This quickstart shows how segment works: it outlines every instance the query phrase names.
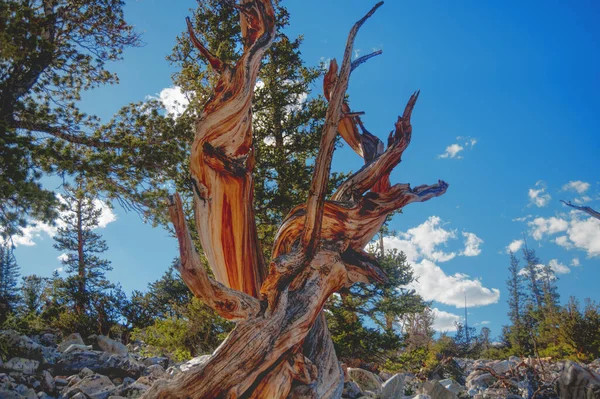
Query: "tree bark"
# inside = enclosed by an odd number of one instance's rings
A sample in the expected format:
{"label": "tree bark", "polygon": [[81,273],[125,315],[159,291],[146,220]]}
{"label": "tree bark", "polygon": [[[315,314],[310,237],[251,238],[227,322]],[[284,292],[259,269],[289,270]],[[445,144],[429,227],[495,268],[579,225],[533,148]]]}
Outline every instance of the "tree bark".
{"label": "tree bark", "polygon": [[[275,36],[274,12],[270,0],[248,0],[235,7],[240,11],[244,53],[233,67],[217,59],[196,39],[189,24],[193,43],[220,75],[213,97],[208,101],[198,119],[191,157],[191,170],[195,188],[195,220],[203,251],[214,274],[214,280],[206,272],[189,234],[179,196],[170,198],[169,209],[179,242],[181,259],[180,274],[193,293],[225,318],[237,321],[236,327],[205,363],[177,376],[174,380],[157,382],[144,396],[150,398],[336,398],[341,396],[343,380],[322,310],[327,299],[335,292],[356,282],[383,281],[387,278],[373,257],[364,251],[390,213],[412,202],[422,202],[443,194],[448,186],[444,181],[411,189],[409,184],[390,185],[389,175],[410,142],[412,131],[409,119],[419,93],[413,95],[390,136],[386,151],[382,142],[364,129],[357,113],[352,113],[344,100],[351,71],[372,55],[351,62],[355,36],[362,25],[382,3],[378,4],[351,28],[340,69],[333,60],[325,80],[325,95],[330,100],[307,202],[294,208],[285,219],[277,234],[267,275],[257,237],[253,211],[251,101],[261,58]],[[365,166],[346,181],[329,201],[325,197],[337,132],[365,159]]]}

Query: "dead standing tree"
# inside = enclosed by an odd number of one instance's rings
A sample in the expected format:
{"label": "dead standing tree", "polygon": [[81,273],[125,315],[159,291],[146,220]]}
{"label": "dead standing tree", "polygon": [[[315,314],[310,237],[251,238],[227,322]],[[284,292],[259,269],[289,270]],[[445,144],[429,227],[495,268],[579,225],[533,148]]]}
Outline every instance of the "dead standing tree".
{"label": "dead standing tree", "polygon": [[[157,382],[145,396],[155,398],[328,398],[341,396],[343,378],[321,310],[327,298],[342,287],[371,280],[381,281],[386,278],[374,258],[363,250],[380,228],[388,214],[413,202],[421,202],[443,194],[449,186],[444,182],[411,188],[409,184],[390,185],[389,176],[411,139],[410,117],[419,93],[414,93],[389,136],[386,150],[380,140],[365,130],[356,112],[352,113],[344,99],[351,71],[376,53],[351,62],[354,39],[360,27],[382,3],[378,3],[350,31],[341,68],[333,60],[324,80],[325,95],[329,103],[307,202],[293,209],[281,225],[275,241],[272,258],[267,271],[257,237],[253,208],[253,158],[251,105],[254,87],[262,57],[275,35],[274,11],[270,0],[246,0],[235,6],[240,13],[244,52],[235,65],[228,65],[214,56],[196,39],[192,27],[188,24],[192,42],[220,75],[213,94],[198,118],[191,156],[191,170],[195,188],[195,221],[204,253],[216,279],[208,277],[191,239],[178,194],[170,199],[170,214],[179,242],[181,259],[180,274],[192,292],[223,317],[237,321],[237,326],[207,361],[170,382]],[[343,183],[329,201],[325,198],[335,140],[338,132],[365,161],[365,166]]]}

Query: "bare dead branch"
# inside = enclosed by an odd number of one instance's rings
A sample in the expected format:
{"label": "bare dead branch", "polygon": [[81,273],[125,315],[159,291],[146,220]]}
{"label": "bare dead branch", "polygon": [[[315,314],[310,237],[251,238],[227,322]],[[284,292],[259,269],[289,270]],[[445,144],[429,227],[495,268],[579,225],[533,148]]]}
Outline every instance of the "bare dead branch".
{"label": "bare dead branch", "polygon": [[596,211],[590,207],[586,206],[578,206],[571,203],[570,201],[568,202],[561,200],[561,202],[568,206],[586,213],[595,218],[600,220],[600,212]]}
{"label": "bare dead branch", "polygon": [[194,45],[207,60],[214,70],[219,72],[222,71],[224,64],[221,60],[210,52],[200,41],[196,36],[190,18],[186,16],[186,22],[191,41]]}
{"label": "bare dead branch", "polygon": [[353,61],[351,65],[351,72],[353,71],[359,66],[364,63],[371,58],[372,58],[378,55],[382,54],[382,50],[378,50],[373,52],[366,55],[360,57]]}
{"label": "bare dead branch", "polygon": [[230,320],[242,320],[256,315],[260,309],[259,301],[253,297],[236,290],[226,287],[210,278],[207,273],[194,246],[186,223],[181,200],[177,193],[169,198],[169,212],[179,243],[181,265],[178,269],[184,281],[194,295],[223,317]]}
{"label": "bare dead branch", "polygon": [[[353,26],[349,34],[340,71],[335,82],[328,107],[319,150],[315,164],[315,168],[307,201],[306,214],[306,220],[302,237],[302,248],[308,259],[312,258],[320,239],[326,188],[328,183],[331,163],[338,126],[342,115],[342,105],[347,88],[352,65],[351,60],[354,41],[359,29],[364,23],[384,2],[379,2],[362,18]],[[330,71],[334,69],[335,61],[332,61]]]}

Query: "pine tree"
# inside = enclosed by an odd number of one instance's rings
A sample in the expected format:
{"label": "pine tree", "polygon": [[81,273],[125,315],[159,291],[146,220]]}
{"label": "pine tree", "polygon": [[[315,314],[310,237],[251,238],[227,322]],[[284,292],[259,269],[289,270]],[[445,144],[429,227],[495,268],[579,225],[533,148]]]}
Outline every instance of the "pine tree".
{"label": "pine tree", "polygon": [[511,324],[508,330],[508,335],[507,339],[517,354],[524,354],[527,350],[529,340],[528,333],[525,329],[523,317],[526,311],[526,295],[524,291],[524,280],[525,278],[521,272],[518,259],[514,253],[510,251],[510,256],[509,277],[506,282],[508,293],[508,300],[509,310],[508,314]]}
{"label": "pine tree", "polygon": [[26,314],[39,314],[44,304],[44,296],[48,282],[46,278],[41,277],[37,275],[31,275],[23,277],[21,287],[21,293],[23,304],[23,312]]}
{"label": "pine tree", "polygon": [[530,297],[530,301],[532,301],[537,311],[542,311],[544,301],[542,287],[540,283],[540,272],[541,262],[536,255],[534,250],[528,248],[527,243],[523,247],[523,251],[524,259],[526,263],[524,268]]}
{"label": "pine tree", "polygon": [[18,290],[19,267],[13,252],[13,246],[8,242],[4,241],[0,243],[0,323],[4,322],[9,313],[14,312],[19,299]]}
{"label": "pine tree", "polygon": [[77,0],[5,0],[0,3],[0,19],[2,27],[0,31],[0,147],[0,225],[2,235],[9,236],[19,232],[29,218],[51,222],[57,215],[58,202],[54,194],[41,186],[40,180],[45,173],[72,173],[87,170],[110,181],[110,174],[120,165],[114,162],[119,156],[115,148],[123,149],[124,143],[117,137],[107,138],[95,132],[99,125],[98,117],[80,112],[77,104],[83,91],[119,81],[116,75],[106,69],[108,63],[121,59],[124,48],[139,45],[139,38],[123,17],[123,0],[98,0],[90,3]]}
{"label": "pine tree", "polygon": [[99,221],[102,211],[97,205],[94,198],[89,196],[83,183],[79,182],[76,187],[67,187],[65,199],[65,210],[61,219],[63,226],[58,228],[57,234],[54,238],[56,242],[54,247],[60,251],[65,251],[66,256],[61,263],[66,267],[65,271],[69,276],[65,282],[65,289],[77,315],[91,314],[92,308],[92,302],[105,292],[113,287],[106,278],[105,272],[112,269],[109,261],[102,259],[97,255],[104,253],[108,248],[106,242],[94,229],[98,227]]}

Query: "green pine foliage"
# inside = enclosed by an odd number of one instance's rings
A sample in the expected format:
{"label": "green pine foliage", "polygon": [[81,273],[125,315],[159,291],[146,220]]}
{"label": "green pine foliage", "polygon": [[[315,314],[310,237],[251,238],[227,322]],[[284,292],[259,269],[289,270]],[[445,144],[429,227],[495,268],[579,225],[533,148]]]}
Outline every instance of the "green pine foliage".
{"label": "green pine foliage", "polygon": [[107,64],[121,59],[124,48],[139,45],[139,38],[123,17],[123,0],[103,0],[84,2],[77,0],[33,1],[7,0],[0,3],[0,49],[0,167],[0,230],[5,237],[17,233],[32,219],[51,222],[56,218],[59,202],[54,194],[41,186],[40,179],[45,173],[82,173],[87,170],[99,176],[100,169],[107,176],[111,167],[102,151],[110,146],[98,130],[99,124],[98,118],[80,111],[77,104],[83,91],[118,82],[117,76],[107,69]]}
{"label": "green pine foliage", "polygon": [[0,323],[6,320],[9,314],[15,312],[19,298],[18,285],[19,271],[19,267],[13,252],[13,246],[7,241],[0,240]]}

